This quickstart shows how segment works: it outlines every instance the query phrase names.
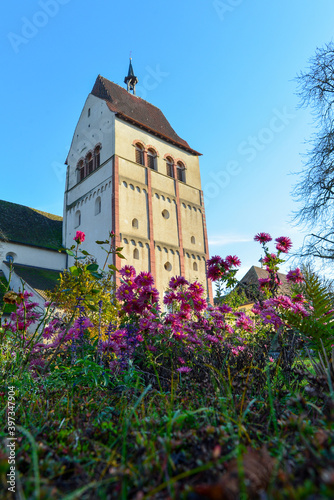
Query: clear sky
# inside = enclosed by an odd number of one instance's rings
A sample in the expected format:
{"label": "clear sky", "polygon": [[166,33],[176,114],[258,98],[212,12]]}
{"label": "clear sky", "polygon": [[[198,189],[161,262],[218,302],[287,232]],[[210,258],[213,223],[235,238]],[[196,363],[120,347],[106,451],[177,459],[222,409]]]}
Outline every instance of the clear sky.
{"label": "clear sky", "polygon": [[211,255],[237,254],[242,260],[241,274],[258,261],[262,251],[252,238],[259,231],[269,232],[275,237],[286,235],[291,237],[296,249],[302,241],[302,233],[290,224],[292,211],[298,208],[291,196],[292,187],[299,178],[291,173],[300,171],[309,138],[313,131],[312,118],[307,110],[298,109],[295,75],[305,69],[316,48],[332,40],[334,21],[334,2],[330,0],[191,0],[150,0],[118,2],[109,0],[17,0],[3,4],[1,19],[2,88],[1,119],[2,164],[1,199],[62,215],[65,172],[64,163],[81,110],[98,73],[122,86],[131,50],[135,72],[139,79],[138,95],[160,108],[178,134],[203,155],[200,160]]}

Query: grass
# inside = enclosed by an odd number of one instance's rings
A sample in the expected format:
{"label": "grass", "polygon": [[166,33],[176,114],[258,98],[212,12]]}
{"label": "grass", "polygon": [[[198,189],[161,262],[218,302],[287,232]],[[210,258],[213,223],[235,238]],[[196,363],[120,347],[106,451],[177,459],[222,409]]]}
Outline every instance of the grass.
{"label": "grass", "polygon": [[[250,371],[241,377],[231,369],[224,374],[212,369],[210,378],[199,382],[186,375],[171,377],[170,386],[162,391],[157,380],[147,384],[138,366],[129,377],[125,373],[122,380],[97,374],[97,380],[87,374],[63,377],[32,378],[28,372],[13,376],[7,386],[15,386],[16,400],[15,412],[17,441],[16,456],[18,489],[22,498],[55,499],[157,499],[260,498],[252,493],[253,489],[266,491],[264,499],[334,498],[334,435],[333,431],[334,401],[317,383],[307,391],[305,387],[306,376],[292,375],[288,384],[280,365],[263,370],[261,389],[255,389],[250,382],[254,373]],[[7,469],[6,451],[3,447],[0,457],[1,498],[12,498],[6,489],[5,476]],[[2,422],[6,420],[6,389],[0,397]],[[237,487],[236,496],[221,496]],[[8,435],[2,430],[1,439]]]}

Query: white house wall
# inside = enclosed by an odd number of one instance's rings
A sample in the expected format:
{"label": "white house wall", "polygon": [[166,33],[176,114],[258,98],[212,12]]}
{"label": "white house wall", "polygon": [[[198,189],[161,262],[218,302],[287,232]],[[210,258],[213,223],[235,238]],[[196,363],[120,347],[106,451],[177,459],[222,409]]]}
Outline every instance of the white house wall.
{"label": "white house wall", "polygon": [[9,253],[14,254],[14,263],[55,270],[63,270],[66,266],[66,254],[51,250],[8,242],[0,242],[0,262],[6,260],[6,255]]}

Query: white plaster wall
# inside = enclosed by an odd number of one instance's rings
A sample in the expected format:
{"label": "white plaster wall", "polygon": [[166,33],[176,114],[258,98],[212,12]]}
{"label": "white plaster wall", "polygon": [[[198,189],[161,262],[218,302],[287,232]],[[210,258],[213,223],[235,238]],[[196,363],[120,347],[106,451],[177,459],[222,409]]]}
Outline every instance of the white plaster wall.
{"label": "white plaster wall", "polygon": [[[96,145],[100,143],[102,147],[100,154],[100,166],[115,154],[115,115],[109,109],[105,101],[89,94],[81,114],[75,130],[67,160],[68,160],[68,172],[69,170],[67,190],[77,185],[77,172],[76,170],[79,159],[84,159],[88,152],[93,151]],[[90,116],[88,116],[88,110],[90,110]]]}
{"label": "white plaster wall", "polygon": [[45,307],[45,301],[34,289],[29,286],[29,284],[23,281],[13,270],[10,277],[10,270],[8,266],[1,262],[1,268],[8,282],[10,278],[10,289],[18,293],[24,290],[29,292],[33,294],[31,300],[38,303],[42,310],[44,311]]}
{"label": "white plaster wall", "polygon": [[16,254],[14,261],[15,263],[39,267],[56,270],[63,270],[66,266],[66,254],[51,250],[8,242],[1,242],[0,247],[0,262],[6,260],[6,254],[10,252]]}
{"label": "white plaster wall", "polygon": [[[85,242],[81,245],[81,249],[86,250],[96,258],[101,267],[104,263],[106,258],[106,254],[101,248],[101,246],[94,243],[98,240],[106,240],[112,228],[112,181],[110,177],[104,181],[98,184],[92,189],[77,203],[67,211],[67,228],[66,247],[69,248],[75,243],[73,239],[77,231],[81,231],[85,233],[86,237]],[[101,213],[95,214],[95,202],[99,196],[101,199]],[[81,214],[81,223],[78,227],[76,223],[76,214],[78,210]],[[69,258],[69,264],[72,265],[73,259]],[[112,258],[110,258],[108,263],[113,263]]]}

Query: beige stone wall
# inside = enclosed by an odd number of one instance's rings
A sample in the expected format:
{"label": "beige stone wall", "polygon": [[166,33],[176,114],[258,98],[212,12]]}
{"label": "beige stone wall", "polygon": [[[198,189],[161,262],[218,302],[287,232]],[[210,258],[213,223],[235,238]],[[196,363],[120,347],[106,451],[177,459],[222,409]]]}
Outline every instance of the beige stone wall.
{"label": "beige stone wall", "polygon": [[[179,209],[182,232],[185,276],[189,281],[199,280],[206,288],[205,254],[202,211],[200,203],[200,191],[201,187],[198,157],[121,120],[115,118],[115,153],[119,158],[119,225],[121,236],[121,244],[124,248],[123,253],[127,260],[121,263],[135,266],[137,272],[150,269],[149,199],[148,174],[145,167],[135,163],[135,141],[141,141],[145,147],[154,147],[158,154],[156,171],[151,170],[151,192],[156,280],[156,286],[162,296],[168,285],[170,278],[181,274],[181,262],[177,212]],[[186,183],[167,177],[165,155],[171,156],[175,162],[182,161],[186,167]],[[179,208],[177,204],[177,197],[176,182],[179,190]],[[138,219],[138,227],[133,226],[133,219]]]}
{"label": "beige stone wall", "polygon": [[115,151],[118,156],[129,160],[135,161],[135,148],[133,144],[134,141],[141,141],[147,146],[151,146],[156,149],[158,154],[157,163],[157,171],[164,176],[168,181],[169,179],[166,173],[166,166],[165,155],[172,156],[176,161],[180,160],[186,165],[186,184],[199,190],[201,189],[199,162],[198,157],[175,146],[126,122],[121,120],[116,117],[115,122],[115,132],[116,136]]}

